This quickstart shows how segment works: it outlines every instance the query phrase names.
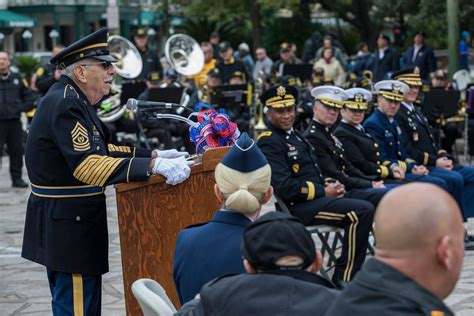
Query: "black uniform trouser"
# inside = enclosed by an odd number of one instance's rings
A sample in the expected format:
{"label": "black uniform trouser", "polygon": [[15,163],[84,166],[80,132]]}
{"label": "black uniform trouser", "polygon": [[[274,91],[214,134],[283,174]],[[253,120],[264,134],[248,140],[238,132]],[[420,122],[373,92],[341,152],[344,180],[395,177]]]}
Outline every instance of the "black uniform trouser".
{"label": "black uniform trouser", "polygon": [[16,179],[20,179],[22,175],[23,159],[24,150],[23,141],[24,132],[22,126],[20,119],[14,119],[10,120],[0,120],[0,155],[3,150],[4,146],[6,142],[10,160],[10,173],[12,180]]}
{"label": "black uniform trouser", "polygon": [[372,227],[375,208],[371,202],[350,198],[331,198],[324,197],[305,203],[299,203],[289,207],[292,214],[297,217],[303,220],[305,225],[326,225],[344,228],[344,234],[341,255],[337,260],[333,280],[350,281],[358,270],[360,269],[365,259],[368,245],[368,237]]}

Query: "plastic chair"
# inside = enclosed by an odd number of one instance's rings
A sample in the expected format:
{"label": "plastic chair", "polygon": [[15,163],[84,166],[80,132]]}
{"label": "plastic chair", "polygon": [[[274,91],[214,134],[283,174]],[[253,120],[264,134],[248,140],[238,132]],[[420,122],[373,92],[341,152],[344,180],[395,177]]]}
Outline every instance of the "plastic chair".
{"label": "plastic chair", "polygon": [[172,316],[176,311],[176,309],[168,297],[165,290],[163,288],[157,281],[150,279],[144,278],[135,281],[132,285],[132,291],[140,306],[143,312],[144,316]]}

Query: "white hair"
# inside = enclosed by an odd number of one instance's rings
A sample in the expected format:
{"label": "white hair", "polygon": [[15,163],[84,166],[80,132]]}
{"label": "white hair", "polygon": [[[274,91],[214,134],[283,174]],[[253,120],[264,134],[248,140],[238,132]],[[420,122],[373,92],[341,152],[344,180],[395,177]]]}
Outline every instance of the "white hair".
{"label": "white hair", "polygon": [[271,167],[267,164],[260,168],[251,172],[245,173],[230,168],[219,162],[215,170],[215,178],[217,185],[225,198],[224,207],[242,214],[253,215],[258,209],[263,202],[264,197],[270,187],[271,177]]}

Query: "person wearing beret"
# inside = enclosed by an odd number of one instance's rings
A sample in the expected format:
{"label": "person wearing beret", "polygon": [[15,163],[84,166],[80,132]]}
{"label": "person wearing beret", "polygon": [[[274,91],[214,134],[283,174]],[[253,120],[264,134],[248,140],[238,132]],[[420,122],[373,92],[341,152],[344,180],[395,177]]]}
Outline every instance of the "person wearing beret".
{"label": "person wearing beret", "polygon": [[[353,190],[351,197],[370,201],[376,207],[379,201],[386,192],[385,186],[382,180],[378,180],[376,176],[372,175],[366,175],[349,161],[343,145],[337,137],[333,134],[334,126],[338,118],[340,110],[349,97],[343,89],[333,86],[323,86],[314,88],[311,92],[314,98],[313,113],[313,118],[310,125],[305,132],[304,135],[315,148],[318,161],[321,169],[324,176],[331,180],[338,180],[348,192]],[[363,95],[357,95],[357,100],[351,101],[353,105],[357,105]],[[368,194],[368,192],[376,192],[379,194]]]}
{"label": "person wearing beret", "polygon": [[215,278],[228,273],[241,273],[245,271],[241,258],[242,254],[239,247],[244,229],[259,216],[262,206],[272,197],[272,188],[270,184],[271,174],[271,169],[265,157],[247,133],[243,133],[215,169],[215,194],[217,199],[222,205],[221,209],[217,211],[209,222],[188,227],[179,233],[176,244],[173,267],[173,277],[179,299],[182,304],[194,298],[199,292],[204,284]]}
{"label": "person wearing beret", "polygon": [[402,69],[413,68],[418,67],[420,70],[420,76],[423,81],[427,80],[430,73],[436,71],[437,67],[437,62],[433,51],[430,47],[425,44],[425,31],[419,31],[414,34],[413,41],[413,45],[408,48],[405,52],[402,57]]}
{"label": "person wearing beret", "polygon": [[425,115],[414,103],[418,97],[422,83],[419,72],[416,68],[413,69],[406,69],[393,74],[394,77],[398,80],[407,84],[410,88],[409,92],[405,94],[399,110],[395,118],[406,137],[404,139],[404,145],[409,155],[429,169],[430,175],[439,177],[445,180],[453,191],[460,191],[460,207],[464,214],[464,217],[474,216],[474,168],[462,165],[454,161],[452,157],[443,149],[439,147],[437,141],[433,135],[432,129]]}
{"label": "person wearing beret", "polygon": [[241,247],[243,255],[243,264],[247,273],[227,275],[215,279],[204,285],[199,297],[185,304],[176,315],[182,316],[187,315],[224,315],[228,316],[253,315],[271,316],[276,315],[288,316],[299,315],[323,315],[339,293],[331,287],[331,283],[316,274],[322,264],[322,257],[316,247],[310,234],[300,220],[292,216],[278,212],[269,212],[250,224],[244,231],[241,243]]}
{"label": "person wearing beret", "polygon": [[109,93],[115,73],[114,58],[109,55],[107,40],[108,30],[103,28],[73,43],[52,58],[51,62],[61,69],[62,75],[59,81],[54,84],[40,101],[27,140],[26,163],[32,191],[27,206],[22,253],[22,257],[45,266],[51,291],[53,315],[101,315],[101,276],[108,271],[108,239],[105,197],[105,186],[116,183],[146,180],[151,173],[164,175],[168,184],[177,184],[189,177],[191,161],[186,161],[184,152],[147,150],[124,146],[117,146],[109,142],[110,133],[98,117],[94,106]]}
{"label": "person wearing beret", "polygon": [[389,167],[382,164],[382,160],[380,150],[380,145],[365,129],[361,124],[364,119],[368,104],[372,99],[372,93],[366,89],[358,88],[352,88],[346,91],[348,98],[344,103],[341,112],[342,119],[334,132],[335,136],[339,139],[343,146],[348,160],[358,169],[367,175],[375,176],[376,178],[385,182],[390,182],[390,179],[400,181],[405,179],[405,175],[398,164],[393,164]]}
{"label": "person wearing beret", "polygon": [[302,220],[305,225],[329,225],[337,227],[342,227],[345,231],[341,256],[337,259],[333,282],[339,284],[350,281],[359,269],[364,261],[368,244],[368,236],[371,229],[374,210],[373,204],[367,201],[350,198],[351,193],[346,191],[343,185],[336,181],[329,183],[325,181],[317,159],[315,149],[302,134],[293,128],[296,114],[295,107],[297,100],[297,90],[290,86],[278,85],[271,88],[261,95],[261,101],[268,109],[266,114],[269,121],[268,131],[261,134],[257,144],[267,158],[272,170],[272,185],[276,193],[286,204],[291,213]]}
{"label": "person wearing beret", "polygon": [[446,180],[437,176],[432,176],[429,170],[423,165],[409,156],[406,152],[404,145],[404,138],[406,137],[395,118],[404,95],[409,91],[409,87],[405,83],[395,80],[385,80],[376,83],[374,86],[377,96],[377,101],[378,107],[367,119],[363,124],[364,129],[369,132],[374,139],[380,146],[380,157],[383,165],[391,169],[397,164],[404,174],[406,179],[413,181],[426,182],[438,185],[447,191],[451,193],[458,202],[462,203],[461,191],[457,188],[449,185]]}

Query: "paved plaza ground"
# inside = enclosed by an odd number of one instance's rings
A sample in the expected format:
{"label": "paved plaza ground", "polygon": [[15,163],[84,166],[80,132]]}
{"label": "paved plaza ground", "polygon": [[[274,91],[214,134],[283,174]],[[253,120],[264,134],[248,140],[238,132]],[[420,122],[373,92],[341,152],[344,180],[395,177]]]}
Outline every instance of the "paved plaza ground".
{"label": "paved plaza ground", "polygon": [[[4,157],[2,167],[0,171],[0,315],[51,315],[50,296],[46,273],[44,267],[26,260],[20,257],[23,234],[26,204],[30,189],[12,189],[8,169],[8,159]],[[108,187],[107,192],[108,217],[110,248],[110,272],[103,276],[103,288],[102,311],[105,316],[118,316],[125,315],[121,262],[115,196],[113,187]],[[466,253],[462,275],[453,294],[445,301],[459,316],[474,316],[474,251]],[[469,230],[474,234],[474,219],[469,222]],[[271,210],[272,206],[267,206],[266,210]]]}

